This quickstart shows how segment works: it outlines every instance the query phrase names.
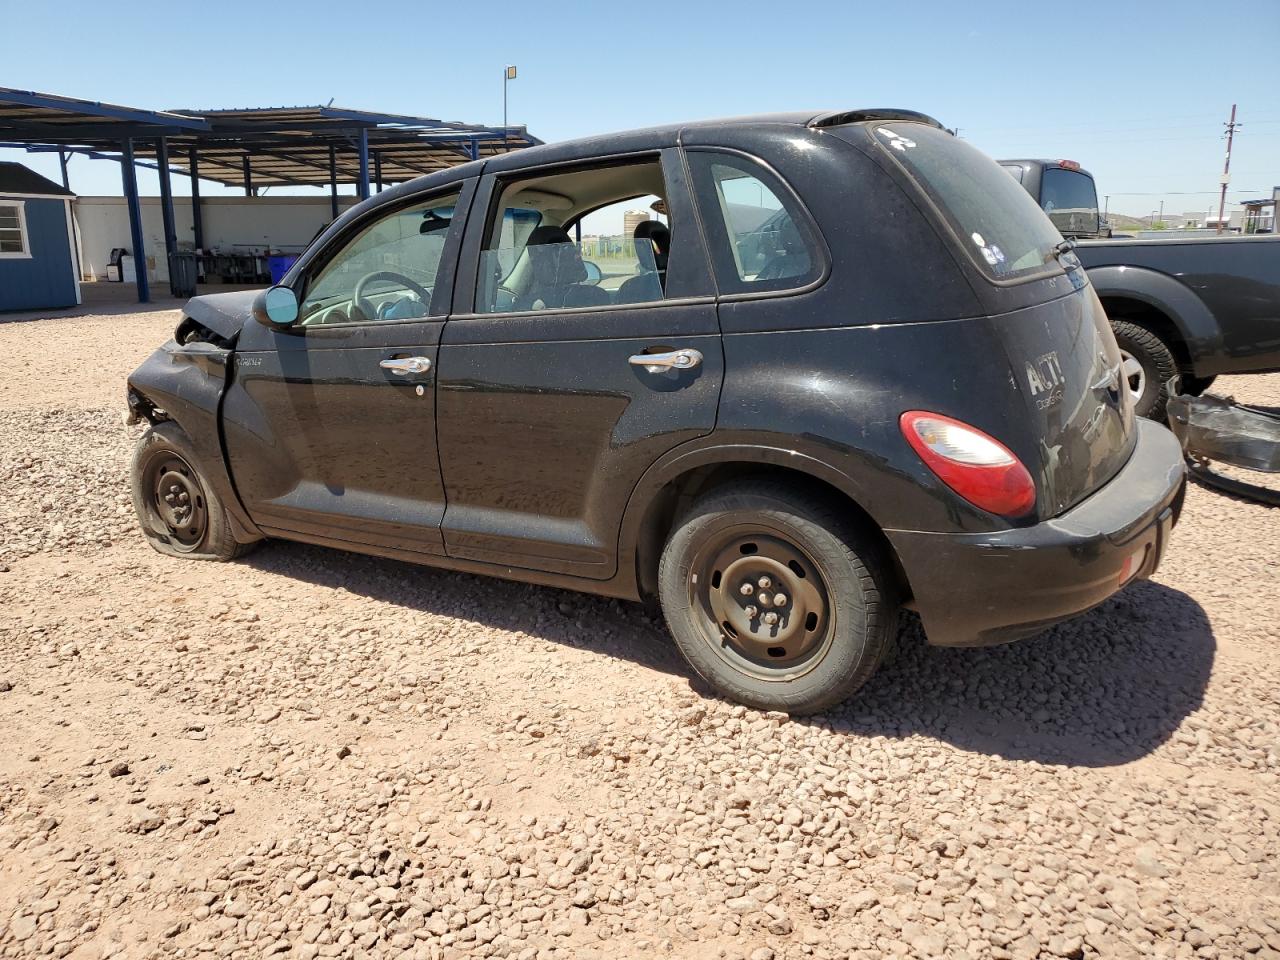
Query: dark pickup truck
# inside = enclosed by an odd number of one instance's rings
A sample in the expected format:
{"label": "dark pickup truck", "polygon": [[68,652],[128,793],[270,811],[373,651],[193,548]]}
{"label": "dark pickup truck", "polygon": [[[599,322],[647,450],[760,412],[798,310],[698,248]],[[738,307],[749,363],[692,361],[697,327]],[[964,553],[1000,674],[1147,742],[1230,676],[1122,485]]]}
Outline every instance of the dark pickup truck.
{"label": "dark pickup truck", "polygon": [[1184,239],[1095,239],[1103,234],[1093,177],[1072,161],[1036,160],[1005,160],[999,162],[1032,194],[1066,238],[1080,240],[1075,251],[1106,311],[1122,351],[1125,375],[1139,415],[1164,419],[1168,379],[1181,374],[1183,392],[1199,396],[1218,374],[1280,372],[1280,236],[1248,236]]}

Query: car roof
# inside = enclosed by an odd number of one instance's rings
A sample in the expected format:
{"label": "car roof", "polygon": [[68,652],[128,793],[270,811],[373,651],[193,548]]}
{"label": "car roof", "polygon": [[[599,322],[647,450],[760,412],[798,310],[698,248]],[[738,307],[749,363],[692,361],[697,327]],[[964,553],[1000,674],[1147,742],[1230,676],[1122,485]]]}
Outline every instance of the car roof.
{"label": "car roof", "polygon": [[1068,169],[1093,177],[1089,171],[1079,166],[1062,168],[1063,158],[1049,159],[1032,159],[1002,158],[996,161],[1002,165],[1034,165],[1044,168],[1057,168]]}
{"label": "car roof", "polygon": [[677,145],[684,132],[731,126],[737,127],[752,126],[766,127],[787,126],[818,128],[853,123],[890,120],[921,122],[941,128],[937,120],[923,113],[899,108],[860,108],[840,111],[812,110],[766,113],[687,121],[599,134],[524,148],[510,153],[469,162],[398,185],[377,195],[373,202],[390,202],[433,185],[455,182],[485,173],[521,170],[529,167],[585,160],[602,155],[622,155],[630,152],[649,151]]}

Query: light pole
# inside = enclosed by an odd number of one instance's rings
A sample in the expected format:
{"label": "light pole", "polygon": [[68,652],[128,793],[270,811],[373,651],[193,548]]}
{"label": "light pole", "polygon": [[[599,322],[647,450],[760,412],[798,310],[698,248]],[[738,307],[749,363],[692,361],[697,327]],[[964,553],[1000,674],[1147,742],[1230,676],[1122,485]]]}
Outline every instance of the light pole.
{"label": "light pole", "polygon": [[514,65],[506,65],[504,69],[503,102],[503,125],[504,153],[509,149],[507,129],[508,115],[508,94],[507,89],[509,81],[516,79],[517,75],[517,67]]}

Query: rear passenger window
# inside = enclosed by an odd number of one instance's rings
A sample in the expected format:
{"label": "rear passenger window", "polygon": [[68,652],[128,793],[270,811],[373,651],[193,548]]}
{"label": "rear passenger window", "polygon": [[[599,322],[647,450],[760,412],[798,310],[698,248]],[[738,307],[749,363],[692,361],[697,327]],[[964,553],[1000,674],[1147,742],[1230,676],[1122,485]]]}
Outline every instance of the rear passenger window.
{"label": "rear passenger window", "polygon": [[720,286],[725,293],[779,290],[804,286],[819,273],[814,240],[806,218],[772,175],[741,157],[693,150],[688,156]]}
{"label": "rear passenger window", "polygon": [[477,313],[516,313],[577,308],[601,309],[662,301],[666,298],[666,275],[673,234],[681,225],[668,223],[665,182],[659,159],[653,159],[517,180],[503,185],[499,210],[489,227],[479,266],[475,307]]}

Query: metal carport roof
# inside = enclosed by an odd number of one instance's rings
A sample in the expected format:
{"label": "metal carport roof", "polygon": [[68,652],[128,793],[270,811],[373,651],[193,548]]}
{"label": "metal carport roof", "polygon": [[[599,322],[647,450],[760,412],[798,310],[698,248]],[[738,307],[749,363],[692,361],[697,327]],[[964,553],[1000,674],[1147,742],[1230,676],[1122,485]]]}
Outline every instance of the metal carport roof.
{"label": "metal carport roof", "polygon": [[[134,166],[138,163],[160,170],[167,253],[175,250],[170,171],[192,176],[196,245],[201,246],[198,181],[204,179],[243,188],[248,196],[269,185],[329,186],[333,216],[337,215],[337,184],[354,183],[361,198],[369,196],[371,180],[380,191],[384,184],[400,182],[472,160],[540,143],[522,126],[498,127],[325,106],[152,110],[0,87],[0,146],[60,154],[64,180],[67,184],[66,157],[73,153],[121,161],[135,249],[143,249]],[[149,299],[143,258],[137,256],[139,300]]]}

